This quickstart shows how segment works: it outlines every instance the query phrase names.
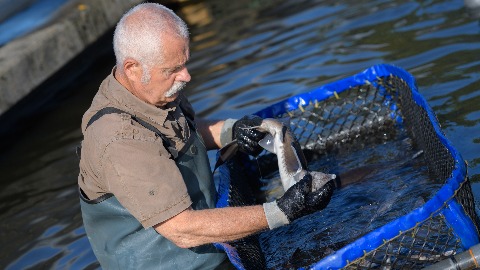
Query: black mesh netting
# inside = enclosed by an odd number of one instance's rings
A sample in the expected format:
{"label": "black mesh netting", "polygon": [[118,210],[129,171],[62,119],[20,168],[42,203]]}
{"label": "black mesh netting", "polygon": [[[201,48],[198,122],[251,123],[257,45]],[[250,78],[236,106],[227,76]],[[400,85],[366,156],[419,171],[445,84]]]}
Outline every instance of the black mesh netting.
{"label": "black mesh netting", "polygon": [[[290,119],[290,126],[303,148],[308,160],[333,152],[350,151],[368,144],[379,143],[395,138],[400,123],[405,127],[415,146],[422,151],[432,179],[443,183],[451,176],[457,162],[447,148],[439,139],[429,116],[426,111],[413,100],[411,89],[401,78],[391,75],[340,92],[326,100],[312,102],[305,106],[276,117]],[[447,225],[443,216],[437,213],[431,213],[430,218],[419,223],[409,230],[402,232],[392,239],[384,239],[382,245],[347,265],[347,269],[375,269],[387,267],[391,269],[408,269],[426,267],[462,250],[459,240]],[[238,206],[262,203],[262,195],[258,188],[258,171],[266,172],[277,169],[275,155],[264,153],[258,158],[253,160],[241,155],[225,164],[230,171],[231,183],[229,198],[229,206]],[[246,269],[266,269],[265,260],[258,242],[258,237],[253,236],[230,244],[236,248]],[[460,187],[452,198],[462,205],[466,213],[475,224],[478,232],[478,223],[470,184],[468,179]],[[246,182],[257,186],[247,187]]]}

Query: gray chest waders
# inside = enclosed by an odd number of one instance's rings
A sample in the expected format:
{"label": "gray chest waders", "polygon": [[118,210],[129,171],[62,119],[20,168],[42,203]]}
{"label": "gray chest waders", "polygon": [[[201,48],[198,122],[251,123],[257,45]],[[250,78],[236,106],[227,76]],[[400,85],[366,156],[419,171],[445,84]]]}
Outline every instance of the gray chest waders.
{"label": "gray chest waders", "polygon": [[[213,269],[227,259],[226,255],[210,244],[188,249],[180,248],[157,232],[152,228],[144,229],[140,223],[120,204],[113,194],[106,194],[94,200],[87,200],[80,190],[82,218],[87,235],[94,252],[103,269]],[[132,119],[161,136],[165,146],[171,153],[182,175],[193,203],[192,208],[197,210],[215,207],[215,200],[216,192],[205,147],[195,129],[189,120],[191,135],[189,140],[181,151],[177,151],[171,147],[160,132],[155,128],[142,120],[132,116]],[[113,113],[126,113],[115,108],[107,107],[92,117],[87,127],[104,114]]]}

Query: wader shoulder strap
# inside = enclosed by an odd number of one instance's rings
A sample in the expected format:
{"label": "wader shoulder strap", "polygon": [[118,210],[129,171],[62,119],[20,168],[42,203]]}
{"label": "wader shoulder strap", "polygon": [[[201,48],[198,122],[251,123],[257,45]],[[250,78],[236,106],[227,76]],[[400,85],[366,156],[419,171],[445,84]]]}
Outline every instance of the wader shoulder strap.
{"label": "wader shoulder strap", "polygon": [[194,121],[194,116],[191,114],[190,114],[188,110],[184,109],[184,106],[183,108],[182,103],[180,103],[179,106],[181,109],[186,119],[189,126],[192,130],[196,130],[196,125]]}
{"label": "wader shoulder strap", "polygon": [[122,114],[122,113],[130,115],[132,119],[147,129],[155,133],[162,139],[164,147],[168,150],[175,160],[178,156],[178,150],[167,140],[166,136],[162,133],[155,127],[149,123],[127,112],[117,108],[109,107],[103,108],[93,115],[87,124],[86,129],[97,120],[103,116],[107,114]]}

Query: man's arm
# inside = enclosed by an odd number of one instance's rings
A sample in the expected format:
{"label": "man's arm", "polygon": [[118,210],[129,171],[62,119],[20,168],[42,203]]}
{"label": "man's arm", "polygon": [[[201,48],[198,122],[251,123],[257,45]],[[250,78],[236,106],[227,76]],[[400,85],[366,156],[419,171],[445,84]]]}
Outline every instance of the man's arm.
{"label": "man's arm", "polygon": [[207,150],[217,149],[222,147],[229,143],[234,139],[236,140],[239,147],[239,150],[250,155],[257,156],[263,149],[258,143],[266,134],[255,129],[262,123],[262,118],[252,115],[247,115],[240,119],[214,120],[197,119],[196,121],[198,130],[206,144]]}
{"label": "man's arm", "polygon": [[183,211],[177,215],[153,227],[156,231],[180,247],[187,248],[209,243],[218,242],[226,242],[242,238],[268,228],[272,229],[281,226],[285,225],[303,216],[325,208],[330,200],[335,186],[332,180],[319,189],[316,188],[311,175],[307,174],[304,178],[288,189],[283,196],[273,202],[265,203],[261,206],[232,207],[200,210],[195,211],[190,208]]}
{"label": "man's arm", "polygon": [[197,128],[204,141],[206,145],[207,150],[218,149],[222,147],[220,140],[220,135],[225,121],[221,120],[212,120],[200,119],[196,119]]}
{"label": "man's arm", "polygon": [[[269,228],[262,204],[256,206],[236,207],[196,210],[189,208],[167,220],[153,227],[156,231],[180,247],[187,248],[215,242],[226,242],[242,238]],[[208,150],[221,148],[222,144],[220,138],[225,121],[221,120],[216,120],[196,119],[197,128],[205,143]]]}
{"label": "man's arm", "polygon": [[257,206],[233,207],[198,210],[194,210],[190,208],[173,217],[166,221],[154,226],[155,230],[181,248],[188,248],[214,242],[225,242],[239,239],[269,228],[262,205],[255,205]]}

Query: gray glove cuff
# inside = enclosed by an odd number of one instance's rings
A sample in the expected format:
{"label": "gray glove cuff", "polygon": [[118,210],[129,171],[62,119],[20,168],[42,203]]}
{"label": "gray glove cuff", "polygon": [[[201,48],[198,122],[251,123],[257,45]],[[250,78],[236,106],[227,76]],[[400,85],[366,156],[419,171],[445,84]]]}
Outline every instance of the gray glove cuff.
{"label": "gray glove cuff", "polygon": [[222,147],[226,145],[231,142],[232,142],[232,130],[234,123],[239,119],[229,119],[225,120],[221,130],[220,137],[220,142]]}
{"label": "gray glove cuff", "polygon": [[264,203],[263,206],[268,225],[270,229],[274,229],[276,228],[290,223],[287,217],[281,210],[278,206],[276,201],[272,201],[274,202]]}

